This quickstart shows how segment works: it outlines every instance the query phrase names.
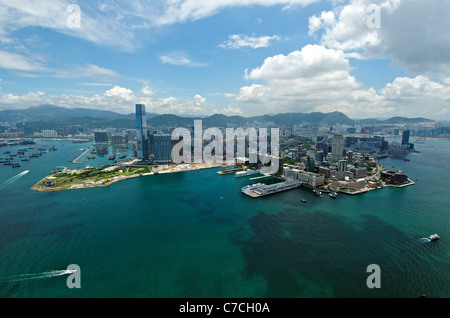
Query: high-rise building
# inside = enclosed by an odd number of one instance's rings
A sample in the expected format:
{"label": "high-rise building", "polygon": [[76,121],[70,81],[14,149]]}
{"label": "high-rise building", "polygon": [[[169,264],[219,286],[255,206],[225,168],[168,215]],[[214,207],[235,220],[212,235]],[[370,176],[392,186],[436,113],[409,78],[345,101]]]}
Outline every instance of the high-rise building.
{"label": "high-rise building", "polygon": [[340,160],[339,163],[338,171],[341,172],[345,172],[347,169],[347,160]]}
{"label": "high-rise building", "polygon": [[154,163],[172,163],[171,153],[172,147],[171,135],[169,134],[156,134],[154,135],[153,136],[153,147]]}
{"label": "high-rise building", "polygon": [[331,159],[332,162],[339,162],[340,159],[342,159],[344,150],[345,143],[344,145],[344,139],[343,135],[334,135],[332,140]]}
{"label": "high-rise building", "polygon": [[147,126],[145,109],[145,105],[141,104],[136,104],[136,128],[137,150],[137,158],[142,161],[148,160],[149,156],[148,150],[147,135],[148,137],[147,130]]}
{"label": "high-rise building", "polygon": [[108,142],[108,136],[107,132],[94,132],[95,139],[95,143],[98,144],[107,144]]}
{"label": "high-rise building", "polygon": [[306,170],[309,172],[314,172],[315,168],[315,160],[312,152],[309,152],[307,157],[306,166]]}
{"label": "high-rise building", "polygon": [[402,145],[408,144],[409,142],[410,132],[409,130],[405,130],[404,132],[403,130],[402,139]]}
{"label": "high-rise building", "polygon": [[120,145],[124,144],[124,136],[122,135],[115,135],[111,136],[111,144],[114,145]]}
{"label": "high-rise building", "polygon": [[347,159],[348,163],[349,164],[353,165],[353,151],[348,151],[347,155]]}

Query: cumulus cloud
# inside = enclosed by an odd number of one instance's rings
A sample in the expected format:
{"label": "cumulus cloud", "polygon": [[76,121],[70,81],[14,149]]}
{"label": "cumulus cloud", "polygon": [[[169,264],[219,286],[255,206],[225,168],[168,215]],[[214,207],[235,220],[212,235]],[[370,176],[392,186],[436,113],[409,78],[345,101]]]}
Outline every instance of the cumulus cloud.
{"label": "cumulus cloud", "polygon": [[174,97],[160,98],[149,94],[150,87],[147,85],[140,90],[140,94],[135,94],[131,89],[123,87],[117,86],[107,90],[103,94],[85,95],[70,95],[66,94],[56,95],[48,95],[44,92],[40,91],[27,93],[22,95],[6,94],[0,95],[0,109],[20,109],[37,106],[43,104],[51,104],[68,108],[79,108],[100,109],[112,111],[125,114],[134,113],[134,104],[146,104],[147,111],[156,113],[191,114],[198,114],[205,110],[201,107],[207,100],[200,95],[196,95],[192,98],[178,98]]}
{"label": "cumulus cloud", "polygon": [[399,77],[378,91],[373,88],[361,89],[361,85],[350,73],[352,69],[347,56],[343,51],[316,45],[307,45],[302,50],[293,52],[287,55],[277,55],[267,58],[261,66],[246,72],[246,79],[256,82],[248,86],[241,87],[236,100],[256,108],[259,113],[269,112],[292,111],[310,112],[315,111],[331,112],[337,110],[345,113],[350,116],[357,116],[364,119],[370,116],[416,116],[421,113],[424,117],[436,116],[449,113],[450,103],[450,80],[446,79],[441,82],[432,80],[428,77],[420,75],[414,78],[406,77]]}
{"label": "cumulus cloud", "polygon": [[[319,38],[321,44],[327,47],[342,50],[354,57],[365,58],[380,56],[391,58],[399,65],[411,72],[418,74],[423,73],[435,73],[447,76],[450,72],[450,35],[447,31],[450,27],[450,1],[427,1],[383,0],[350,0],[347,4],[337,3],[332,10],[323,12],[319,15],[309,17],[309,34]],[[379,27],[373,27],[370,22],[377,9],[379,13]]]}
{"label": "cumulus cloud", "polygon": [[200,95],[198,95],[198,94],[194,96],[194,103],[196,106],[200,106],[206,102],[206,99]]}
{"label": "cumulus cloud", "polygon": [[262,84],[254,84],[241,88],[237,100],[268,105],[275,107],[283,106],[290,110],[295,110],[296,105],[300,102],[311,105],[330,99],[341,98],[359,86],[354,77],[349,74],[351,68],[342,51],[331,49],[316,45],[307,45],[300,51],[295,51],[287,55],[282,54],[267,58],[261,66],[246,73],[246,79],[266,82]]}

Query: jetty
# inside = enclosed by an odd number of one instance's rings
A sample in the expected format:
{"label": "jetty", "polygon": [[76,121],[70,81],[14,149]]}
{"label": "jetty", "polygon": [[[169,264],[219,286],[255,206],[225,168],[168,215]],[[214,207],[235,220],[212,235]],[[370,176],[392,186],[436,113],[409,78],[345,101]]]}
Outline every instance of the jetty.
{"label": "jetty", "polygon": [[252,198],[257,198],[277,193],[293,189],[300,187],[304,184],[306,184],[302,181],[296,180],[289,180],[287,181],[269,185],[263,185],[253,190],[242,192],[246,195]]}
{"label": "jetty", "polygon": [[82,162],[77,162],[80,158],[84,156],[89,150],[91,148],[87,148],[81,155],[74,160],[73,159],[73,163],[83,163],[86,161]]}

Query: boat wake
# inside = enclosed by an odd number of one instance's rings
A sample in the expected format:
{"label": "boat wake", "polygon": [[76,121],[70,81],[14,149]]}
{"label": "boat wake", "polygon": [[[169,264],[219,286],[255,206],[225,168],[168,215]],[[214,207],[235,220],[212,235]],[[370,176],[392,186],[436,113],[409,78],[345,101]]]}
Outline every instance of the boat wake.
{"label": "boat wake", "polygon": [[425,237],[426,238],[421,238],[420,237],[419,242],[423,243],[427,243],[432,241],[430,239]]}
{"label": "boat wake", "polygon": [[2,189],[5,185],[6,186],[11,184],[20,178],[30,172],[28,171],[30,170],[26,170],[13,177],[4,182],[2,186],[1,187]]}
{"label": "boat wake", "polygon": [[72,274],[76,272],[75,270],[52,270],[54,271],[49,271],[40,273],[28,274],[21,274],[1,279],[7,282],[16,282],[32,280],[46,279],[61,276],[68,275]]}

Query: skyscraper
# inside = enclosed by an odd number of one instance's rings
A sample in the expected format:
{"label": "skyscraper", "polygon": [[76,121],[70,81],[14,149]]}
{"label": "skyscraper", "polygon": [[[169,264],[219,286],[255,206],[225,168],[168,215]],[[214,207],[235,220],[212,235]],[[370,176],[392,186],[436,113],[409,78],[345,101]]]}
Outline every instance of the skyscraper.
{"label": "skyscraper", "polygon": [[142,161],[148,160],[149,155],[148,150],[147,135],[147,125],[146,120],[145,105],[141,104],[136,104],[136,124],[137,146],[137,158]]}
{"label": "skyscraper", "polygon": [[154,135],[153,136],[153,146],[154,162],[157,163],[172,163],[171,152],[172,149],[171,144],[171,135],[169,134],[156,134]]}
{"label": "skyscraper", "polygon": [[314,172],[315,168],[315,161],[314,156],[312,152],[309,152],[307,157],[306,166],[306,170],[309,172]]}
{"label": "skyscraper", "polygon": [[408,144],[409,142],[410,132],[409,130],[405,130],[404,132],[403,130],[402,139],[402,145]]}
{"label": "skyscraper", "polygon": [[334,135],[332,141],[331,160],[332,162],[336,162],[336,163],[341,159],[342,159],[345,144],[344,143],[344,139],[343,135]]}

